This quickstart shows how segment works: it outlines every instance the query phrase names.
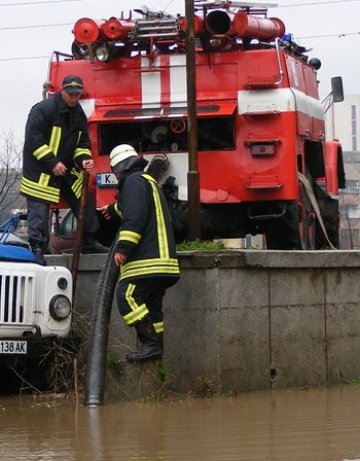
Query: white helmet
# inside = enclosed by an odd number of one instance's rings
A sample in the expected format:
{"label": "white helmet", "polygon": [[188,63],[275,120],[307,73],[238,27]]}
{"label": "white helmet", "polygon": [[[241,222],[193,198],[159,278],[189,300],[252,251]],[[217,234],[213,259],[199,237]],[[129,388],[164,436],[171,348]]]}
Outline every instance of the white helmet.
{"label": "white helmet", "polygon": [[126,144],[121,144],[112,149],[111,153],[110,154],[110,166],[113,168],[121,162],[129,158],[130,157],[137,157],[138,155],[134,148],[130,145]]}

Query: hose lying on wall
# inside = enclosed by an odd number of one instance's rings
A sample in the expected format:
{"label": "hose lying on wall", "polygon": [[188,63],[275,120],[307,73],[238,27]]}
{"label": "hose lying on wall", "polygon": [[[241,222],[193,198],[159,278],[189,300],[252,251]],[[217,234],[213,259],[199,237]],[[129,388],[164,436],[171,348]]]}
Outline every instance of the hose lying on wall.
{"label": "hose lying on wall", "polygon": [[108,338],[109,334],[109,328],[112,305],[115,288],[119,274],[119,269],[115,264],[113,254],[113,250],[117,242],[117,238],[115,238],[111,246],[97,283],[96,292],[92,313],[87,359],[85,382],[85,399],[84,404],[87,406],[97,406],[102,405],[104,400],[105,378]]}

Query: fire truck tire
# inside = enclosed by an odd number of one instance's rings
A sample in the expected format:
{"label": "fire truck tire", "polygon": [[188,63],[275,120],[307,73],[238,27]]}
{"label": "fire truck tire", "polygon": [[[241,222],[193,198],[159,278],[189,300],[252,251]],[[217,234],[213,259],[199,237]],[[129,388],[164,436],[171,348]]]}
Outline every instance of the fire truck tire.
{"label": "fire truck tire", "polygon": [[178,243],[186,239],[187,235],[187,228],[188,226],[187,221],[187,217],[188,211],[187,202],[183,201],[171,200],[167,200],[168,206],[170,211],[175,238],[176,242]]}
{"label": "fire truck tire", "polygon": [[[242,223],[238,206],[210,205],[200,204],[201,235],[201,239],[228,238],[239,238]],[[172,200],[168,200],[168,205],[170,210],[176,243],[178,243],[188,239],[188,203],[184,201]]]}
{"label": "fire truck tire", "polygon": [[285,205],[286,208],[285,213],[281,218],[271,221],[267,227],[265,233],[266,243],[267,249],[280,250],[294,250],[302,248],[301,244],[299,228],[299,214],[297,202],[291,202]]}
{"label": "fire truck tire", "polygon": [[[328,238],[333,246],[334,248],[339,248],[339,210],[338,201],[332,199],[328,197],[328,198],[318,200],[324,225]],[[316,249],[329,249],[330,247],[329,243],[326,238],[318,220],[316,222]]]}

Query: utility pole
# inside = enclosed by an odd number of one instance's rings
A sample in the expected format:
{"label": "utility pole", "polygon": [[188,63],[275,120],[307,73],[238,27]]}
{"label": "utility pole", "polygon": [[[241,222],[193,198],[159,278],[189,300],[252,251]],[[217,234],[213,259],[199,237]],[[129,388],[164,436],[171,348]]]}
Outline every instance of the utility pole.
{"label": "utility pole", "polygon": [[188,203],[188,238],[192,241],[199,240],[201,236],[200,211],[199,177],[198,166],[198,156],[196,104],[196,78],[195,55],[194,13],[194,0],[185,0],[186,32],[186,62],[187,84],[187,101],[188,123],[188,168],[187,181]]}

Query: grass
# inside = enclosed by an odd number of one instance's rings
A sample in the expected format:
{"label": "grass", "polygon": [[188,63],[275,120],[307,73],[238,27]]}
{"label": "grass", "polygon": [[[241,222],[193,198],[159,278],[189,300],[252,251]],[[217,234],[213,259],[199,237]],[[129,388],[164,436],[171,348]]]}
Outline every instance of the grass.
{"label": "grass", "polygon": [[354,378],[348,381],[346,381],[346,384],[348,384],[352,386],[354,388],[360,388],[360,378]]}
{"label": "grass", "polygon": [[214,380],[211,377],[207,376],[200,376],[197,381],[198,381],[197,390],[197,394],[201,397],[207,398],[212,397],[218,394]]}
{"label": "grass", "polygon": [[224,242],[220,241],[216,242],[208,241],[185,241],[176,245],[177,252],[178,251],[216,251],[226,249]]}
{"label": "grass", "polygon": [[123,363],[119,358],[112,354],[108,354],[107,359],[107,368],[112,370],[116,373],[115,374],[119,376],[122,375],[124,371],[124,367]]}

